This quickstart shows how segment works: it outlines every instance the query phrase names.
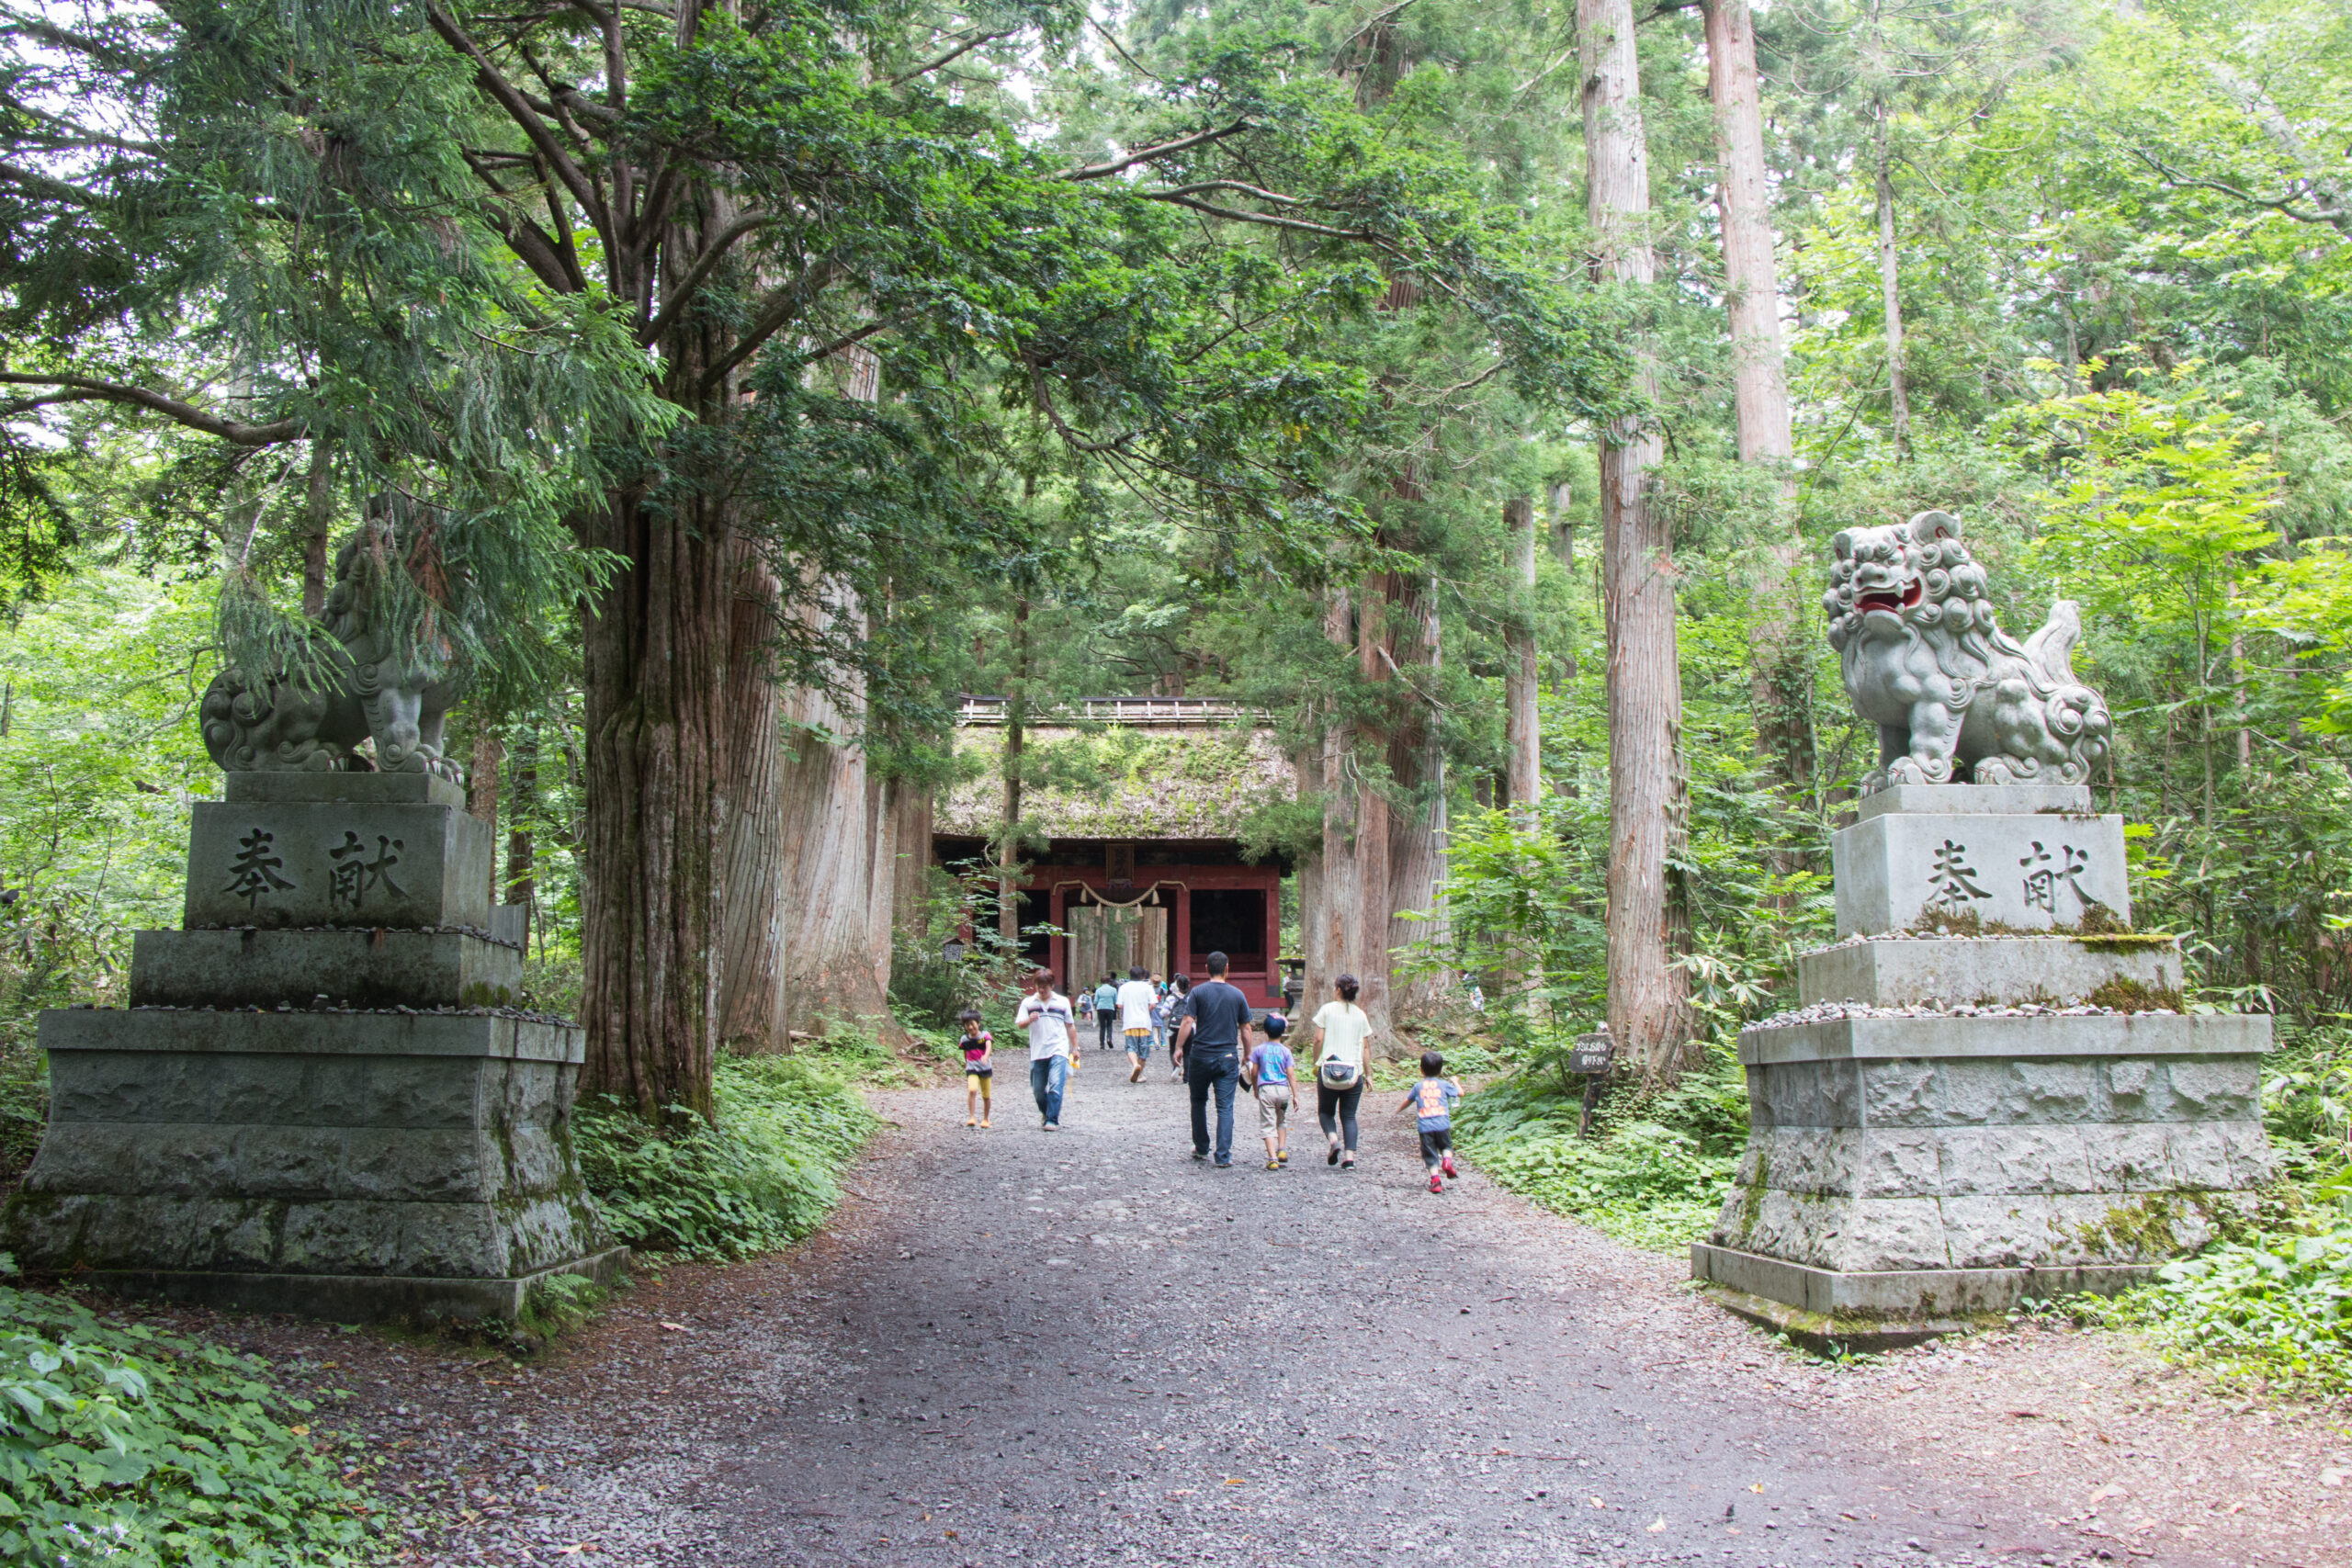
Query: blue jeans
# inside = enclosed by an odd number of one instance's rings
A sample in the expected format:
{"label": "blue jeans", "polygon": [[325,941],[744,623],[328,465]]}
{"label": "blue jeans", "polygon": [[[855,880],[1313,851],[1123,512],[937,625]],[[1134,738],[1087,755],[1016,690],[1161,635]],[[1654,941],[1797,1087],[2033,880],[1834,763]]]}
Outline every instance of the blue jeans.
{"label": "blue jeans", "polygon": [[1217,1113],[1215,1156],[1217,1164],[1230,1163],[1234,1122],[1233,1107],[1239,1080],[1238,1052],[1229,1051],[1204,1053],[1196,1045],[1186,1053],[1185,1073],[1189,1090],[1193,1143],[1195,1154],[1206,1154],[1211,1150],[1205,1103],[1214,1087]]}
{"label": "blue jeans", "polygon": [[1069,1060],[1066,1056],[1057,1055],[1040,1061],[1033,1061],[1030,1066],[1030,1083],[1038,1110],[1047,1124],[1058,1124],[1069,1071]]}

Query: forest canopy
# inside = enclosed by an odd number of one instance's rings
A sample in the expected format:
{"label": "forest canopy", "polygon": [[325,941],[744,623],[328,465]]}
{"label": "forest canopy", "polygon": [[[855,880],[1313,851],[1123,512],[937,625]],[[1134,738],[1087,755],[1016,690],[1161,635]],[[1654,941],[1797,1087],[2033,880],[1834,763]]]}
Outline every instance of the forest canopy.
{"label": "forest canopy", "polygon": [[[1531,1042],[1613,1019],[1662,1076],[1770,999],[1829,921],[1824,840],[1876,751],[1846,700],[1816,607],[1836,534],[1937,508],[1960,515],[2013,635],[2070,597],[2086,623],[2075,665],[2116,716],[2096,797],[2132,824],[2139,924],[2186,934],[2201,992],[2326,1029],[2348,1008],[2345,731],[2352,722],[2352,390],[2338,350],[2352,327],[2352,17],[2315,4],[1855,0],[1672,6],[1238,0],[1109,8],[579,1],[548,7],[230,0],[212,6],[0,5],[0,917],[11,1006],[112,994],[132,928],[170,922],[187,802],[215,790],[194,709],[214,670],[304,668],[341,546],[381,622],[467,686],[449,749],[506,833],[501,891],[531,905],[547,990],[589,1026],[591,1079],[655,1118],[708,1113],[714,1054],[890,1009],[893,956],[986,909],[989,878],[933,878],[928,804],[956,788],[1002,801],[998,870],[1037,847],[1020,794],[1087,748],[1021,751],[1022,716],[1104,693],[1213,695],[1261,714],[1302,784],[1295,809],[1252,808],[1243,833],[1261,852],[1330,855],[1385,835],[1379,866],[1348,863],[1404,1012],[1432,1008],[1464,970],[1487,976]],[[961,694],[1006,695],[1012,748],[984,787],[950,737]],[[1643,975],[1610,966],[1635,881],[1655,899]],[[855,863],[796,860],[793,844],[857,842]]]}

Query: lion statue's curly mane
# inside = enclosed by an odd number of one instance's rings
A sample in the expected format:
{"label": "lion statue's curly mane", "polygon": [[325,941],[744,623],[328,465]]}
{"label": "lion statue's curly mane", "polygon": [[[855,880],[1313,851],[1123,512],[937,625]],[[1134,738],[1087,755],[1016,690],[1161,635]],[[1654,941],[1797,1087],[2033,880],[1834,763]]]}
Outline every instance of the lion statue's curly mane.
{"label": "lion statue's curly mane", "polygon": [[1998,626],[1988,597],[1986,574],[1962,543],[1961,522],[1950,513],[1930,510],[1900,524],[1838,533],[1829,589],[1825,596],[1829,644],[1839,652],[1845,688],[1861,716],[1879,727],[1880,763],[1862,782],[1862,793],[1905,784],[2075,784],[2085,783],[2109,746],[2112,720],[2101,696],[2075,678],[2070,657],[2082,627],[2073,602],[2055,601],[2044,626],[2021,646]]}

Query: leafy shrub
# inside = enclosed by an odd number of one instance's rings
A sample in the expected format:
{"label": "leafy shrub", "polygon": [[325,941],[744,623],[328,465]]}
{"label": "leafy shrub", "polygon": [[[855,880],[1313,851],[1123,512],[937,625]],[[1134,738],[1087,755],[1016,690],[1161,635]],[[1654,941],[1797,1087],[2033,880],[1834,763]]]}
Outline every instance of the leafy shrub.
{"label": "leafy shrub", "polygon": [[100,1319],[77,1301],[0,1288],[0,1558],[11,1562],[155,1564],[322,1565],[361,1562],[367,1557],[364,1496],[341,1480],[328,1447],[299,1421],[312,1406],[274,1390],[252,1358],[148,1328]]}
{"label": "leafy shrub", "polygon": [[616,1238],[641,1251],[704,1260],[732,1260],[786,1247],[815,1230],[840,1197],[835,1177],[879,1123],[856,1092],[841,1079],[795,1057],[722,1057],[715,1074],[716,1123],[684,1134],[662,1133],[615,1102],[582,1107],[573,1132],[584,1178]]}
{"label": "leafy shrub", "polygon": [[2161,1268],[2157,1283],[2110,1301],[2086,1296],[2068,1303],[2075,1316],[2109,1325],[2145,1327],[2174,1358],[2233,1377],[2256,1378],[2337,1396],[2352,1393],[2352,1220],[2317,1235],[2268,1235],[2249,1243],[2229,1244]]}
{"label": "leafy shrub", "polygon": [[889,996],[894,1010],[901,1018],[915,1026],[954,1032],[961,1011],[982,1006],[987,998],[988,971],[980,964],[963,959],[947,961],[937,943],[901,933],[894,944]]}
{"label": "leafy shrub", "polygon": [[[1659,1250],[1679,1248],[1707,1228],[1718,1213],[1736,1166],[1736,1143],[1711,1149],[1700,1131],[1652,1119],[1627,1119],[1620,1108],[1628,1101],[1650,1111],[1679,1112],[1709,1125],[1720,1120],[1719,1096],[1698,1089],[1682,1097],[1620,1094],[1608,1125],[1591,1139],[1577,1135],[1580,1100],[1550,1074],[1522,1074],[1469,1098],[1456,1117],[1457,1138],[1464,1152],[1494,1180],[1546,1208],[1584,1221],[1631,1245]],[[1738,1131],[1745,1136],[1744,1103]]]}

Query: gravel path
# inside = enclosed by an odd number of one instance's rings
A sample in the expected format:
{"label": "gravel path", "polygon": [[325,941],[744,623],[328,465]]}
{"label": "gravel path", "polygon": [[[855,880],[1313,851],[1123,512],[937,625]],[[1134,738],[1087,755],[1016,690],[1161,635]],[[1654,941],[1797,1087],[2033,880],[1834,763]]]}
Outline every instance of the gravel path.
{"label": "gravel path", "polygon": [[2111,1337],[2025,1329],[1837,1369],[1793,1358],[1678,1287],[1680,1267],[1537,1212],[1471,1173],[1442,1197],[1424,1190],[1409,1123],[1367,1103],[1365,1160],[1353,1174],[1325,1168],[1311,1129],[1291,1169],[1262,1171],[1249,1118],[1231,1170],[1190,1162],[1182,1090],[1159,1072],[1138,1086],[1091,1052],[1059,1134],[1041,1134],[1023,1095],[1001,1102],[993,1132],[965,1131],[960,1088],[877,1096],[892,1120],[829,1230],[789,1256],[728,1269],[671,1269],[535,1368],[281,1320],[192,1323],[289,1361],[295,1374],[353,1391],[347,1409],[413,1503],[410,1560],[438,1563],[941,1564],[1670,1563],[2346,1562],[2344,1490],[2352,1445],[2309,1408],[2234,1417],[2197,1382],[2135,1360]]}

